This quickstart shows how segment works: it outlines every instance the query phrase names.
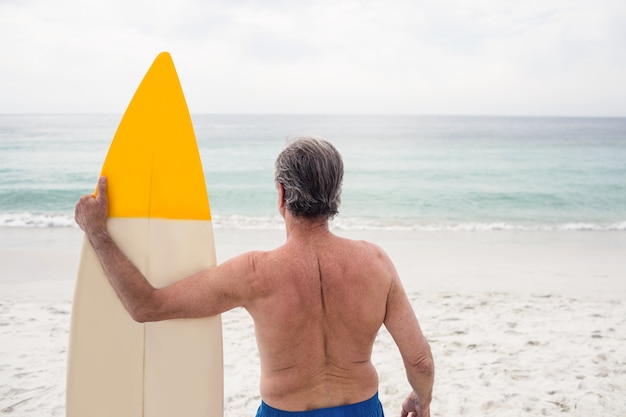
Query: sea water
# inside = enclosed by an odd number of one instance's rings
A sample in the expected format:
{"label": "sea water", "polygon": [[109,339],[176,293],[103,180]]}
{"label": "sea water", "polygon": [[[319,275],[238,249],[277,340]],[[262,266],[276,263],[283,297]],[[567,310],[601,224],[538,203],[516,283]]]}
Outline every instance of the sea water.
{"label": "sea water", "polygon": [[[197,115],[192,116],[211,204],[212,215],[217,227],[258,228],[281,228],[273,172],[274,159],[291,137],[310,135],[324,137],[331,141],[344,156],[345,174],[340,214],[333,221],[334,227],[348,229],[433,230],[626,230],[626,118],[433,117],[402,115]],[[0,227],[73,227],[73,208],[80,196],[93,190],[109,145],[122,115],[0,115]]]}

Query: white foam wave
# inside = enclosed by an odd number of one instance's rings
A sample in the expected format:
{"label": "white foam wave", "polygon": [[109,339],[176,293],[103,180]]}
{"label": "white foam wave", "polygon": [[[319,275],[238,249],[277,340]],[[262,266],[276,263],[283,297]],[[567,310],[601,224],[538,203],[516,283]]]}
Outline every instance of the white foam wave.
{"label": "white foam wave", "polygon": [[406,231],[435,232],[442,231],[457,232],[504,231],[545,231],[549,232],[562,231],[626,231],[626,221],[613,223],[583,223],[531,224],[517,224],[501,222],[477,222],[455,223],[415,223],[407,221],[403,222],[386,222],[375,220],[351,219],[338,219],[333,221],[333,227],[342,230],[372,230],[395,231]]}
{"label": "white foam wave", "polygon": [[0,227],[25,227],[38,228],[61,227],[78,227],[75,222],[73,215],[65,213],[0,213]]}
{"label": "white foam wave", "polygon": [[[451,232],[510,231],[546,231],[550,232],[559,231],[626,231],[626,221],[610,223],[598,223],[580,222],[558,223],[553,224],[537,223],[520,224],[501,222],[423,223],[404,221],[388,221],[377,219],[355,218],[336,218],[331,222],[331,227],[338,230],[407,231],[432,232],[443,231]],[[0,227],[54,228],[59,227],[77,227],[72,214],[68,213],[1,213],[0,218]],[[214,228],[230,228],[244,230],[284,230],[284,224],[282,218],[278,216],[213,215]]]}
{"label": "white foam wave", "polygon": [[213,215],[212,218],[213,224],[215,228],[231,228],[247,230],[284,230],[284,224],[283,219],[279,216],[255,216],[233,215],[222,216],[218,215]]}

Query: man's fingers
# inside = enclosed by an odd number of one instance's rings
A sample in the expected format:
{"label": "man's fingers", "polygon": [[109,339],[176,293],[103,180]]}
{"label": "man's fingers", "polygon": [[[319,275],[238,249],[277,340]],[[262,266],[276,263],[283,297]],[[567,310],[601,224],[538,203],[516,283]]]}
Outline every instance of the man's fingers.
{"label": "man's fingers", "polygon": [[106,177],[100,177],[98,181],[97,186],[98,191],[97,200],[106,200],[107,198],[107,182]]}

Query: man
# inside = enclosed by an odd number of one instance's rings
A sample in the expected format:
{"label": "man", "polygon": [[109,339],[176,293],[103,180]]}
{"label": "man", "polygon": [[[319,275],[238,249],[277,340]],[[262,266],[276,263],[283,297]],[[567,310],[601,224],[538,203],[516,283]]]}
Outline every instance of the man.
{"label": "man", "polygon": [[215,315],[239,306],[244,307],[253,318],[261,364],[261,404],[257,417],[383,416],[382,407],[378,399],[378,375],[370,359],[377,331],[384,324],[398,346],[413,390],[403,402],[401,416],[429,416],[434,369],[432,356],[394,266],[383,250],[371,243],[340,238],[329,231],[328,220],[338,213],[343,175],[343,163],[340,155],[330,143],[316,138],[301,138],[291,142],[275,161],[275,176],[278,193],[278,209],[285,222],[287,236],[285,244],[271,251],[246,253],[217,266],[197,273],[166,288],[155,289],[117,247],[107,232],[106,223],[108,206],[106,178],[99,179],[97,199],[90,195],[82,196],[76,207],[76,221],[85,232],[116,292],[134,320],[141,322]]}

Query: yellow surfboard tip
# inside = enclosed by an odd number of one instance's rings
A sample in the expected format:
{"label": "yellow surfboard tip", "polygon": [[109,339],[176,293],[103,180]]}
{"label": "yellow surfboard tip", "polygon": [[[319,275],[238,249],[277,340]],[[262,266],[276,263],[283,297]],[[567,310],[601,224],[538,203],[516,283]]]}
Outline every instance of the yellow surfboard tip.
{"label": "yellow surfboard tip", "polygon": [[192,123],[179,79],[169,52],[161,52],[156,58],[140,84],[123,117],[109,149],[101,174],[108,178],[109,208],[109,217],[131,217],[206,220],[211,219],[208,197],[200,158]]}

